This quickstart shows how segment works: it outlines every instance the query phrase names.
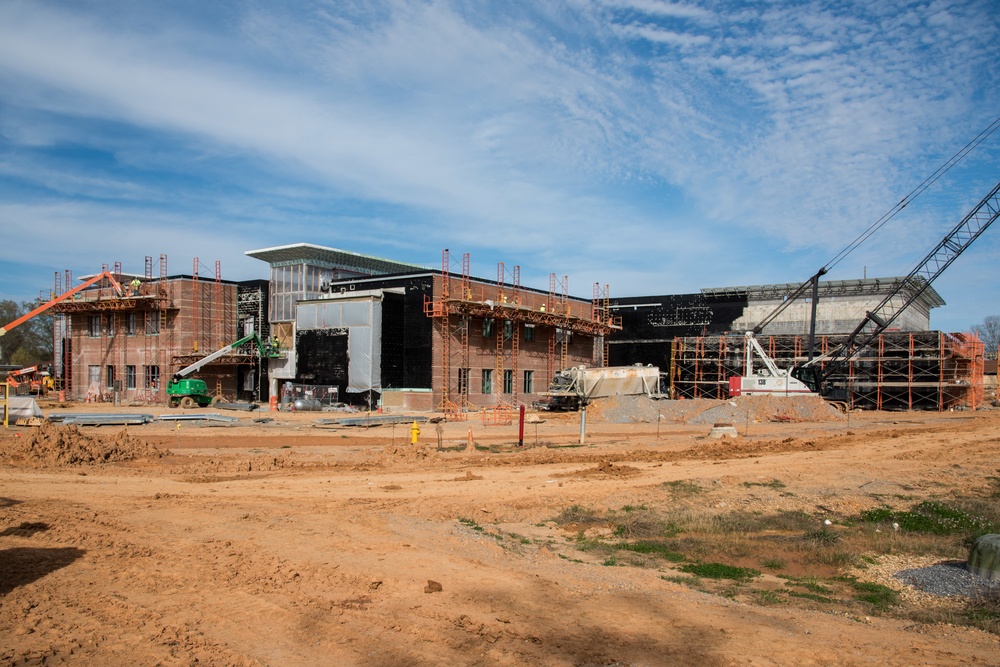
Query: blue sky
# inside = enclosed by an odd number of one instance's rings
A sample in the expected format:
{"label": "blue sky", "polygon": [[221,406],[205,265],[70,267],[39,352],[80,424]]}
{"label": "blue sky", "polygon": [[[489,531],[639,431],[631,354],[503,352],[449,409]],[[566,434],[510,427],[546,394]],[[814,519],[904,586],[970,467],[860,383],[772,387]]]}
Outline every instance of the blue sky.
{"label": "blue sky", "polygon": [[[610,285],[611,296],[696,292],[699,288],[804,280],[1000,115],[1000,18],[994,0],[907,2],[662,2],[658,0],[457,2],[389,0],[172,2],[3,0],[0,14],[0,298],[30,299],[52,286],[54,273],[69,269],[79,276],[121,260],[126,271],[142,272],[144,256],[168,254],[170,273],[190,273],[194,256],[210,268],[220,259],[224,279],[266,278],[266,264],[243,256],[246,250],[305,241],[440,268],[442,248],[471,253],[473,275],[495,278],[499,261],[520,266],[522,284],[546,289],[549,274],[568,275],[571,294],[590,297],[595,282]],[[843,279],[904,274],[1000,180],[1000,136],[997,132],[828,277]],[[949,305],[933,313],[932,327],[959,331],[1000,310],[1000,227],[988,231],[934,284]]]}

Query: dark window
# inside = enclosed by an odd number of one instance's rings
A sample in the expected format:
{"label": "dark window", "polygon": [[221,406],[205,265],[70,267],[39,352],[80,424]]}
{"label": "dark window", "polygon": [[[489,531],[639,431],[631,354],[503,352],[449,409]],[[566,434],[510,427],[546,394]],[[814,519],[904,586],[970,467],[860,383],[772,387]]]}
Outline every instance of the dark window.
{"label": "dark window", "polygon": [[504,383],[503,392],[506,394],[512,394],[514,390],[514,379],[513,370],[504,370],[504,374],[503,383]]}
{"label": "dark window", "polygon": [[493,373],[493,369],[482,369],[482,394],[491,394],[493,390],[492,387]]}
{"label": "dark window", "polygon": [[160,315],[159,311],[146,312],[145,325],[145,331],[146,335],[156,335],[160,333]]}
{"label": "dark window", "polygon": [[126,314],[125,328],[127,336],[134,336],[136,333],[136,312],[130,312]]}
{"label": "dark window", "polygon": [[88,322],[88,329],[89,337],[101,337],[101,317],[98,315],[90,315]]}
{"label": "dark window", "polygon": [[523,340],[526,342],[531,342],[535,340],[535,331],[534,326],[530,326],[526,325],[524,329],[524,335]]}
{"label": "dark window", "polygon": [[126,389],[136,389],[136,365],[126,365]]}
{"label": "dark window", "polygon": [[533,370],[524,370],[524,393],[529,394],[533,393]]}
{"label": "dark window", "polygon": [[469,369],[465,368],[460,368],[458,371],[458,394],[461,396],[467,396],[469,392]]}
{"label": "dark window", "polygon": [[482,334],[484,338],[488,338],[494,336],[494,319],[484,319],[482,322]]}

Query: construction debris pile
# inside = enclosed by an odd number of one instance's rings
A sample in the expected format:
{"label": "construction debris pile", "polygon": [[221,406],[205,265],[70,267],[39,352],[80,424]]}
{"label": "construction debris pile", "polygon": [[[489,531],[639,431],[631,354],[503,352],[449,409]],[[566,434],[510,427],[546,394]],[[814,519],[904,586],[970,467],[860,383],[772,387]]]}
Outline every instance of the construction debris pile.
{"label": "construction debris pile", "polygon": [[818,421],[833,421],[847,419],[840,411],[819,397],[800,397],[749,396],[725,400],[699,399],[673,401],[669,400],[656,400],[643,396],[613,396],[593,402],[588,408],[588,417],[596,422],[615,423],[656,423],[658,418],[663,423],[711,424],[719,422],[739,423]]}
{"label": "construction debris pile", "polygon": [[155,460],[167,455],[165,451],[131,436],[124,430],[109,438],[92,437],[83,433],[75,425],[63,426],[44,422],[34,433],[25,437],[10,438],[0,450],[0,461],[10,464],[32,467],[94,465],[142,460]]}

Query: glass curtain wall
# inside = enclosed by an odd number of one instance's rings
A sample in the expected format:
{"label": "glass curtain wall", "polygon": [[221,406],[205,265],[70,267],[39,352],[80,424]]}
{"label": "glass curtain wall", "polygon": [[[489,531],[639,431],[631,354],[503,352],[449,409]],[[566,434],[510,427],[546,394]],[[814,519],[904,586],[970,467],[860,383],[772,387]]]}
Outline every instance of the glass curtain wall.
{"label": "glass curtain wall", "polygon": [[270,322],[294,321],[295,317],[295,304],[298,300],[317,298],[328,288],[332,274],[331,269],[303,264],[295,264],[286,266],[272,266],[270,285]]}

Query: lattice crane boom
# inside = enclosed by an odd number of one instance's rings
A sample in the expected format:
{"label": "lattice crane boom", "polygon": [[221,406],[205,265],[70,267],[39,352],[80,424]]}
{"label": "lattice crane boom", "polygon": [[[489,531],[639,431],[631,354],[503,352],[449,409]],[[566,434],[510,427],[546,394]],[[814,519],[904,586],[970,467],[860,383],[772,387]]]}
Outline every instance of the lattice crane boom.
{"label": "lattice crane boom", "polygon": [[839,372],[860,351],[869,345],[897,319],[899,315],[928,289],[936,278],[970,246],[1000,215],[1000,182],[916,265],[916,266],[875,308],[871,310],[843,344],[829,353],[811,360],[793,369],[792,375],[806,383],[814,391],[823,393],[824,385],[831,376]]}

